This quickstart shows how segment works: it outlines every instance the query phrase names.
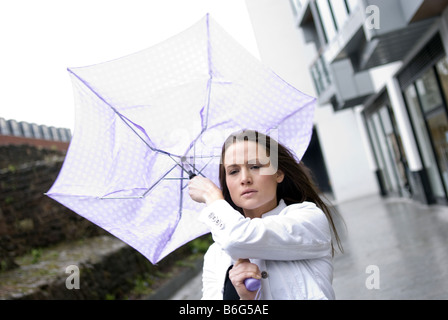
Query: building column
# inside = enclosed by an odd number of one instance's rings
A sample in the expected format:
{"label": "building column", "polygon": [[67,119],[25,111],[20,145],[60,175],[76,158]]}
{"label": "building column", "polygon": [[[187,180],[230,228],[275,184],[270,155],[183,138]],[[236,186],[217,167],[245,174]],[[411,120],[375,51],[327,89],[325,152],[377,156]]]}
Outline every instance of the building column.
{"label": "building column", "polygon": [[367,159],[368,164],[370,169],[375,176],[377,180],[379,191],[379,193],[383,196],[387,195],[387,191],[385,190],[384,183],[379,170],[372,145],[369,136],[367,125],[364,117],[362,114],[364,107],[362,106],[358,106],[353,109],[355,117],[356,122],[359,129],[360,135],[364,148]]}
{"label": "building column", "polygon": [[359,129],[360,135],[366,154],[369,167],[373,172],[376,172],[378,168],[375,159],[371,144],[368,135],[368,133],[362,113],[363,109],[363,107],[362,106],[358,106],[353,109],[354,111],[356,121]]}

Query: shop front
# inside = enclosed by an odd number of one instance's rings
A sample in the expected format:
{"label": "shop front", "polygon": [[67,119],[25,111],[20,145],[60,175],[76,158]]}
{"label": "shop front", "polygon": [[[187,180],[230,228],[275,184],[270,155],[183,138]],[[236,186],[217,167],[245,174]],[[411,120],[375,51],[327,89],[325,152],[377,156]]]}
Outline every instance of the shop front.
{"label": "shop front", "polygon": [[364,117],[370,143],[376,165],[376,175],[382,196],[391,195],[404,197],[408,198],[412,196],[412,189],[409,180],[409,170],[405,153],[403,148],[402,141],[397,125],[394,113],[389,100],[386,89],[384,90],[369,108],[365,108]]}
{"label": "shop front", "polygon": [[415,198],[427,203],[448,204],[448,62],[448,58],[443,48],[441,36],[437,33],[396,75],[408,118],[422,167],[418,172],[411,172],[407,163],[407,156],[402,144],[402,138],[397,126],[394,112],[388,97],[388,92],[386,88],[367,105],[364,111],[365,121],[377,167],[377,177],[383,195],[395,195]]}

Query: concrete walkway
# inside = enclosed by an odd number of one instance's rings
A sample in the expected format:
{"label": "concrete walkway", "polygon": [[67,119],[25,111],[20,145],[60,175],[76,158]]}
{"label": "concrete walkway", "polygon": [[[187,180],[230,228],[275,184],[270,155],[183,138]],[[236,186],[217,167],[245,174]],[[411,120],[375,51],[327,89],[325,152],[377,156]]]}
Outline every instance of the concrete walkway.
{"label": "concrete walkway", "polygon": [[[337,299],[448,299],[448,207],[438,206],[424,206],[410,200],[397,198],[385,199],[376,196],[372,196],[336,205],[345,222],[346,228],[340,228],[345,253],[337,253],[334,260],[334,279],[333,284]],[[195,300],[201,298],[201,272],[171,298],[178,300]]]}

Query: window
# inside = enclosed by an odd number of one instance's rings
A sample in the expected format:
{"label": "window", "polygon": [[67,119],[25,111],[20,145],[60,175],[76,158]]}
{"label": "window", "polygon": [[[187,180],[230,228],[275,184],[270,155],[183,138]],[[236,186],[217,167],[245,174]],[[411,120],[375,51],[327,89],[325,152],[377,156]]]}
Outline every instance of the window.
{"label": "window", "polygon": [[320,17],[322,24],[327,40],[327,42],[329,42],[336,36],[337,32],[334,21],[331,9],[328,0],[317,0],[316,2],[320,16]]}
{"label": "window", "polygon": [[436,65],[437,72],[440,80],[443,91],[445,98],[445,100],[448,100],[448,56],[442,58]]}
{"label": "window", "polygon": [[388,104],[384,104],[372,113],[367,116],[367,124],[378,169],[382,185],[382,191],[388,194],[394,194],[409,198],[411,192],[407,174],[407,162],[401,142],[401,139],[396,129],[396,125],[395,118]]}
{"label": "window", "polygon": [[345,0],[346,4],[347,2],[347,6],[349,9],[349,11],[350,13],[355,11],[357,8],[359,4],[359,0]]}
{"label": "window", "polygon": [[431,68],[419,79],[416,80],[416,85],[421,102],[422,108],[425,113],[432,110],[437,107],[439,107],[442,103],[442,98],[438,86],[437,81],[434,70]]}
{"label": "window", "polygon": [[382,165],[383,175],[386,179],[386,183],[390,192],[398,192],[398,184],[394,170],[393,163],[392,163],[389,151],[387,148],[387,144],[386,137],[383,124],[381,121],[379,113],[375,113],[372,117],[374,128],[375,126],[375,132],[377,136],[379,148],[381,150],[378,150],[381,156],[383,163]]}
{"label": "window", "polygon": [[405,97],[408,107],[412,124],[413,124],[414,129],[423,160],[424,165],[427,172],[433,194],[437,197],[445,197],[445,194],[438,170],[430,138],[427,130],[424,116],[421,110],[417,94],[416,86],[412,85],[405,90]]}
{"label": "window", "polygon": [[435,152],[437,157],[438,163],[442,177],[444,183],[446,188],[448,188],[448,127],[448,119],[446,114],[443,109],[439,109],[437,113],[432,113],[427,119],[428,129],[433,142]]}
{"label": "window", "polygon": [[333,15],[334,17],[339,30],[342,29],[348,17],[347,7],[346,6],[345,1],[337,0],[330,0],[332,11],[333,9]]}
{"label": "window", "polygon": [[301,11],[302,7],[302,3],[301,2],[303,1],[299,0],[291,0],[291,3],[294,11],[296,15]]}

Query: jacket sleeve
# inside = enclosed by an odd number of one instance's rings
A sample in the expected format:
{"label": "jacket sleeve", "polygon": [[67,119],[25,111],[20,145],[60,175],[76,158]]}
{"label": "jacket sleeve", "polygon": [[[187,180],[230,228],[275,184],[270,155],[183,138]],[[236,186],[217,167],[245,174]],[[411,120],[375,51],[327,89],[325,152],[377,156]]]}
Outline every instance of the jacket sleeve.
{"label": "jacket sleeve", "polygon": [[331,254],[331,233],[327,219],[323,212],[314,203],[306,202],[288,206],[277,215],[251,219],[243,217],[239,212],[235,210],[224,200],[218,200],[203,210],[198,218],[208,225],[215,241],[234,259],[242,258],[272,260],[295,260],[319,258]]}

